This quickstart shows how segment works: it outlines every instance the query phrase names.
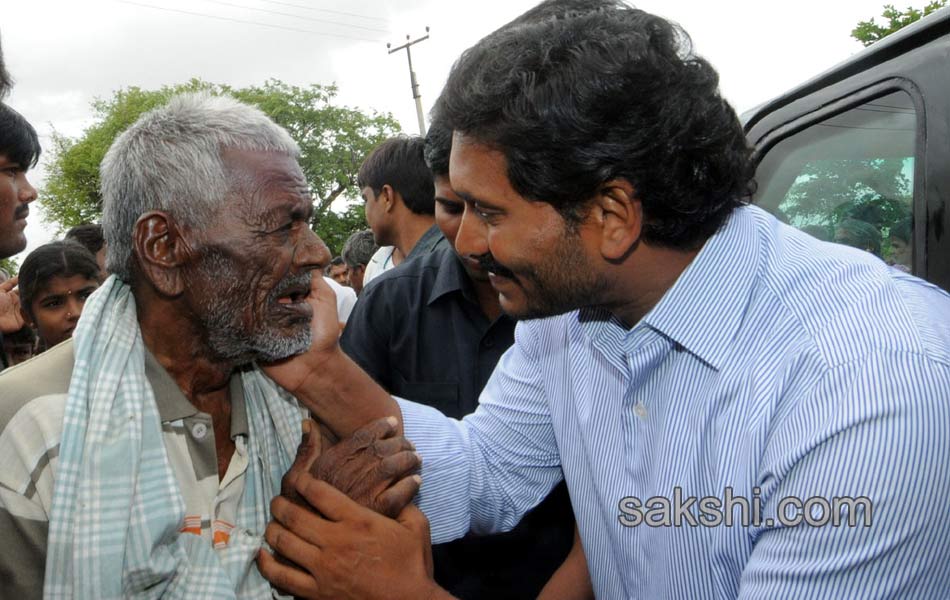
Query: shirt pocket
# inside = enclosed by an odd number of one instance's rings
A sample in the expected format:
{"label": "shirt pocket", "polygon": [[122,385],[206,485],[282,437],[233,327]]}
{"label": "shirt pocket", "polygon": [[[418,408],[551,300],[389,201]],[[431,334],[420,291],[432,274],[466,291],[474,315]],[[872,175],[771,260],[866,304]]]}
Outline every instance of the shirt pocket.
{"label": "shirt pocket", "polygon": [[459,411],[459,397],[458,384],[453,382],[410,382],[402,381],[400,377],[396,377],[396,381],[393,382],[393,393],[400,397],[435,408],[448,416],[460,418]]}

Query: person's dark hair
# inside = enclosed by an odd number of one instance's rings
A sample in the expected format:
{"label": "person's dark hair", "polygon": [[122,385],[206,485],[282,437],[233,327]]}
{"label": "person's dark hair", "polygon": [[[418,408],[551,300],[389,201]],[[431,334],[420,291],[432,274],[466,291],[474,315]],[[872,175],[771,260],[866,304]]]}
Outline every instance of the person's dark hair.
{"label": "person's dark hair", "polygon": [[837,224],[835,239],[839,242],[870,252],[876,255],[880,256],[882,238],[880,230],[873,225],[864,221],[851,218],[847,218]]}
{"label": "person's dark hair", "polygon": [[341,255],[345,263],[351,268],[355,268],[359,266],[365,267],[378,249],[378,245],[375,243],[373,233],[368,229],[355,232],[347,239],[342,250]]}
{"label": "person's dark hair", "polygon": [[400,194],[407,207],[415,214],[434,214],[434,187],[431,174],[425,162],[424,153],[425,140],[418,136],[407,136],[401,135],[386,140],[377,146],[364,161],[359,170],[357,180],[359,188],[370,187],[377,195],[384,185],[389,185]]}
{"label": "person's dark hair", "polygon": [[87,249],[94,255],[102,249],[105,243],[102,227],[98,224],[83,224],[74,227],[67,231],[65,235],[65,240],[78,243]]}
{"label": "person's dark hair", "polygon": [[688,34],[670,22],[617,1],[548,0],[466,50],[453,67],[433,114],[450,130],[503,152],[507,160],[508,177],[514,189],[529,200],[549,202],[573,225],[583,218],[587,202],[604,182],[623,177],[632,184],[647,216],[642,235],[647,242],[680,248],[696,248],[721,226],[730,213],[749,197],[753,172],[748,145],[735,112],[718,92],[718,75],[708,62],[694,54]]}
{"label": "person's dark hair", "polygon": [[889,237],[897,238],[907,244],[911,244],[912,221],[911,217],[905,217],[891,226],[889,233]]}
{"label": "person's dark hair", "polygon": [[8,342],[12,345],[20,345],[20,344],[33,346],[36,343],[37,335],[34,329],[28,325],[24,325],[19,329],[12,333],[5,334],[4,341]]}
{"label": "person's dark hair", "polygon": [[341,256],[337,256],[332,259],[329,264],[325,267],[324,271],[324,275],[329,276],[333,267],[338,266],[346,264]]}
{"label": "person's dark hair", "polygon": [[24,170],[34,167],[39,160],[41,148],[36,131],[30,123],[19,113],[5,104],[0,103],[0,155],[5,156],[8,161],[19,164]]}
{"label": "person's dark hair", "polygon": [[81,245],[72,241],[55,241],[36,248],[27,256],[19,270],[19,281],[18,286],[21,305],[30,313],[33,298],[47,286],[51,279],[57,276],[68,277],[79,275],[98,282],[100,271],[94,255]]}
{"label": "person's dark hair", "polygon": [[424,158],[433,176],[445,176],[449,174],[449,165],[452,137],[452,130],[447,128],[440,119],[434,119],[431,123],[425,139]]}

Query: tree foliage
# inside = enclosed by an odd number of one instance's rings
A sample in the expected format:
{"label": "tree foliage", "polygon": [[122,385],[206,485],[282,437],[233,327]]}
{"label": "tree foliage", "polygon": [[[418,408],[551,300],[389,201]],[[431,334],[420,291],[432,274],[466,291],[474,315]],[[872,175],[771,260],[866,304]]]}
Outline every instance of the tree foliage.
{"label": "tree foliage", "polygon": [[[786,194],[778,209],[782,217],[789,223],[821,239],[834,240],[836,229],[847,220],[857,220],[874,228],[882,239],[886,240],[889,232],[902,221],[909,218],[912,204],[913,186],[908,173],[912,173],[913,164],[904,158],[854,159],[816,161],[806,165]],[[889,249],[885,240],[885,253]]]}
{"label": "tree foliage", "polygon": [[883,24],[876,23],[874,18],[859,22],[850,35],[865,46],[869,46],[890,34],[917,21],[923,17],[945,6],[948,0],[933,0],[921,10],[909,6],[903,11],[898,10],[891,4],[885,5],[881,16],[887,21]]}
{"label": "tree foliage", "polygon": [[263,85],[237,88],[192,79],[189,83],[149,90],[132,87],[117,91],[110,99],[94,101],[95,121],[78,139],[53,133],[48,178],[40,199],[46,218],[63,230],[78,224],[99,221],[102,209],[99,187],[99,164],[115,138],[145,112],[163,104],[176,94],[191,91],[207,91],[213,94],[227,94],[258,107],[289,132],[301,148],[301,165],[315,200],[313,228],[323,238],[334,253],[338,253],[349,232],[367,227],[361,205],[350,204],[341,214],[330,209],[335,200],[358,196],[354,191],[356,174],[363,159],[376,144],[400,131],[399,124],[391,115],[339,106],[332,103],[338,91],[334,85],[293,86],[272,79]]}
{"label": "tree foliage", "polygon": [[19,267],[17,261],[12,258],[4,258],[0,260],[0,270],[2,270],[12,277],[17,275]]}

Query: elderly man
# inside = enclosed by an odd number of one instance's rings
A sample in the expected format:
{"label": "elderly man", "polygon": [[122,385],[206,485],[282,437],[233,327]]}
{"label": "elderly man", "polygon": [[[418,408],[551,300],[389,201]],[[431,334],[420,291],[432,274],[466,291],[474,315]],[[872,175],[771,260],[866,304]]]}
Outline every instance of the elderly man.
{"label": "elderly man", "polygon": [[[392,399],[365,379],[329,338],[316,340],[312,351],[278,374],[338,434],[386,413],[401,417],[407,435],[424,459],[419,504],[430,521],[432,541],[509,529],[559,481],[566,479],[597,598],[945,598],[950,585],[950,524],[945,506],[950,490],[950,295],[853,248],[818,242],[745,202],[753,165],[739,121],[719,93],[716,71],[692,51],[687,34],[665,20],[613,0],[587,0],[588,9],[519,24],[484,38],[455,63],[435,112],[453,132],[450,185],[466,204],[454,248],[487,268],[504,312],[521,319],[512,348],[500,361],[473,414],[458,422],[422,405]],[[296,483],[318,514],[277,499],[267,537],[307,571],[292,570],[261,554],[261,572],[299,595],[397,599],[445,597],[425,573],[424,525],[409,514],[394,522],[357,506],[324,484],[300,477]],[[370,576],[346,571],[347,557],[380,565]]]}
{"label": "elderly man", "polygon": [[375,242],[372,230],[367,229],[354,232],[347,239],[341,252],[341,256],[345,262],[347,269],[347,284],[355,290],[359,296],[364,286],[364,276],[367,266],[379,248]]}
{"label": "elderly man", "polygon": [[[303,431],[298,403],[263,374],[257,362],[278,360],[306,350],[310,344],[312,310],[306,299],[310,289],[333,298],[319,273],[329,258],[326,247],[307,225],[313,209],[293,139],[258,110],[223,97],[186,94],[143,116],[116,140],[100,167],[109,278],[87,303],[73,339],[0,376],[0,563],[0,596],[63,598],[117,598],[143,594],[173,598],[269,598],[274,592],[252,564],[268,517],[268,502],[281,491],[281,477],[292,464]],[[365,500],[386,506],[387,483],[398,480],[416,459],[399,438],[386,438],[386,423],[377,423],[341,451],[349,463],[387,454],[391,460],[370,474],[382,483]],[[404,504],[418,480],[408,479]]]}

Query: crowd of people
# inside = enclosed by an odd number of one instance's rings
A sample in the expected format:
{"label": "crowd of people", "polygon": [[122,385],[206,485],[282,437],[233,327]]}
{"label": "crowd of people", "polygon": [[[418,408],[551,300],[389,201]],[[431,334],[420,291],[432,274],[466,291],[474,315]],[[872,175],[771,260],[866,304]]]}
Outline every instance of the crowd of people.
{"label": "crowd of people", "polygon": [[[950,480],[950,295],[869,253],[823,242],[749,204],[753,157],[735,113],[719,94],[717,75],[678,26],[616,0],[546,0],[462,53],[434,107],[428,135],[389,138],[365,157],[356,179],[370,229],[353,232],[336,258],[310,227],[313,209],[293,138],[258,109],[222,95],[184,94],[143,115],[116,139],[100,165],[102,222],[80,226],[28,254],[16,276],[0,283],[0,330],[5,368],[0,386],[0,598],[145,598],[942,598],[950,588],[950,519],[941,518]],[[41,155],[36,131],[15,110],[0,103],[0,258],[23,251],[25,220],[37,193],[26,177]],[[709,504],[726,496],[756,502],[755,517],[734,526],[705,520]],[[789,500],[805,499],[805,524],[785,520]],[[849,524],[828,526],[816,500],[825,500]],[[670,525],[661,510],[686,498],[673,512],[699,521]],[[894,226],[891,247],[899,253],[902,228]],[[0,84],[10,85],[0,54]]]}

